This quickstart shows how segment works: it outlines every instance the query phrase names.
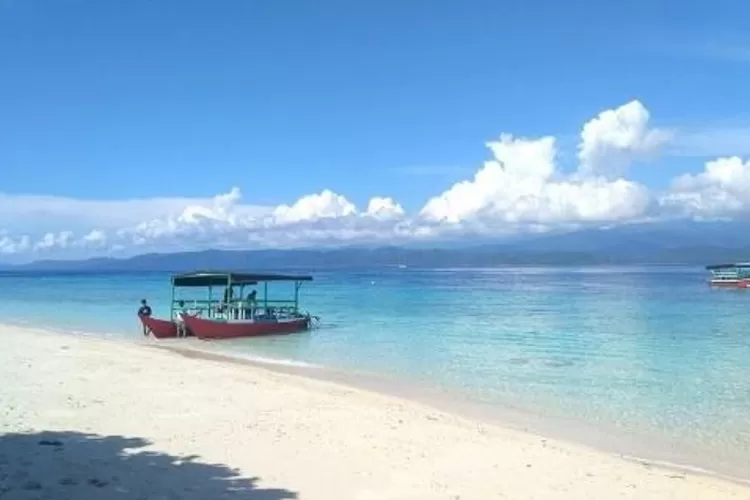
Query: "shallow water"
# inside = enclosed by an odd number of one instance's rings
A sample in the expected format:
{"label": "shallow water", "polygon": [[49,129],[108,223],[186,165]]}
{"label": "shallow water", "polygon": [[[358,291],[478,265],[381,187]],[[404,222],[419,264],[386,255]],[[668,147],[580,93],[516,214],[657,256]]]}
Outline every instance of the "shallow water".
{"label": "shallow water", "polygon": [[[316,273],[314,282],[302,288],[303,307],[323,318],[321,328],[305,334],[221,342],[216,348],[247,357],[297,365],[312,364],[388,376],[463,394],[490,405],[510,406],[553,417],[566,417],[640,436],[655,436],[750,464],[750,433],[747,429],[750,396],[750,291],[710,289],[701,269],[676,267],[640,268],[522,268],[439,270],[386,269]],[[166,315],[170,295],[168,275],[158,274],[0,274],[0,309],[5,321],[102,334],[119,338],[139,338],[139,326],[134,313],[142,296],[149,299],[158,315]],[[292,293],[290,283],[270,286],[272,299]]]}

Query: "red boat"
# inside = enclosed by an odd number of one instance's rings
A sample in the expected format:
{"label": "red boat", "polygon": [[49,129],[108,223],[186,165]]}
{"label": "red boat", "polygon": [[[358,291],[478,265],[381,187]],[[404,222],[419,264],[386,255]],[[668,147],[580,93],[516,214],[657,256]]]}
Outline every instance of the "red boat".
{"label": "red boat", "polygon": [[709,282],[710,285],[718,287],[743,288],[750,288],[750,263],[736,263],[732,264],[723,264],[706,266],[711,275]]}
{"label": "red boat", "polygon": [[[308,330],[318,318],[299,311],[299,291],[303,282],[312,281],[312,277],[292,275],[200,271],[172,276],[172,297],[169,320],[150,317],[141,317],[141,321],[149,333],[160,339],[187,336],[194,336],[200,339],[223,339],[293,333]],[[293,282],[293,298],[282,300],[269,298],[269,284],[275,282]],[[196,299],[188,297],[176,297],[179,292],[186,292],[196,288],[207,288],[207,299]],[[255,288],[246,296],[246,287],[263,283],[263,293],[259,297]],[[214,288],[219,288],[224,294],[214,298]]]}
{"label": "red boat", "polygon": [[225,339],[266,335],[294,333],[310,329],[312,318],[307,316],[284,318],[268,321],[243,320],[232,321],[209,320],[184,313],[183,318],[186,326],[197,338],[205,340],[218,339]]}
{"label": "red boat", "polygon": [[178,337],[178,329],[176,323],[172,321],[163,320],[147,316],[139,316],[145,330],[148,333],[159,339],[170,338],[174,338]]}

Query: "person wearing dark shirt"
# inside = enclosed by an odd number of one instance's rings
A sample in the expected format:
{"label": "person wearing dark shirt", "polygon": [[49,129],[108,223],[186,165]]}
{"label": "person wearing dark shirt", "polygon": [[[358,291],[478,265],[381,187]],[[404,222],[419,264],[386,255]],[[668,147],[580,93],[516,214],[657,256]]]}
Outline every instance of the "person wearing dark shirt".
{"label": "person wearing dark shirt", "polygon": [[141,302],[141,306],[138,311],[138,315],[141,316],[145,316],[150,317],[152,313],[152,309],[151,308],[147,303],[146,299],[142,299]]}
{"label": "person wearing dark shirt", "polygon": [[[147,303],[146,299],[141,299],[141,306],[138,311],[138,316],[141,317],[145,316],[146,317],[150,317],[152,314],[152,309]],[[144,336],[148,335],[148,330],[145,324],[143,326],[143,332]]]}

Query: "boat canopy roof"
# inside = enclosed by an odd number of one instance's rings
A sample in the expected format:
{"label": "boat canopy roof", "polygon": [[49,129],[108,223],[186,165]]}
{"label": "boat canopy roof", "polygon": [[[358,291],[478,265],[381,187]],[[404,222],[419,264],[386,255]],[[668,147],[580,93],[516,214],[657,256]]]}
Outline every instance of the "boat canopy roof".
{"label": "boat canopy roof", "polygon": [[746,268],[750,269],[750,262],[744,262],[742,263],[720,264],[706,266],[707,271],[708,270],[734,269],[741,268]]}
{"label": "boat canopy roof", "polygon": [[195,287],[224,286],[229,284],[236,285],[247,285],[256,284],[260,282],[291,281],[297,282],[306,281],[312,281],[312,276],[254,273],[209,271],[197,271],[194,272],[179,274],[172,277],[173,286],[178,287]]}

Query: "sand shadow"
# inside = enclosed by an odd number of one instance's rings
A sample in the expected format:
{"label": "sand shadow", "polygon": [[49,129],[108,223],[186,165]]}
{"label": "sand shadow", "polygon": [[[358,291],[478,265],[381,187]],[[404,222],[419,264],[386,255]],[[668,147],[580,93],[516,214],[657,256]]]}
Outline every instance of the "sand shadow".
{"label": "sand shadow", "polygon": [[256,486],[258,478],[241,477],[238,471],[225,465],[201,463],[196,456],[181,457],[143,449],[151,444],[146,439],[117,436],[104,436],[74,432],[42,432],[38,433],[0,435],[0,500],[55,499],[97,500],[102,499],[143,500],[211,500],[215,499],[258,500],[282,500],[298,498],[296,493],[282,489],[264,489]]}

